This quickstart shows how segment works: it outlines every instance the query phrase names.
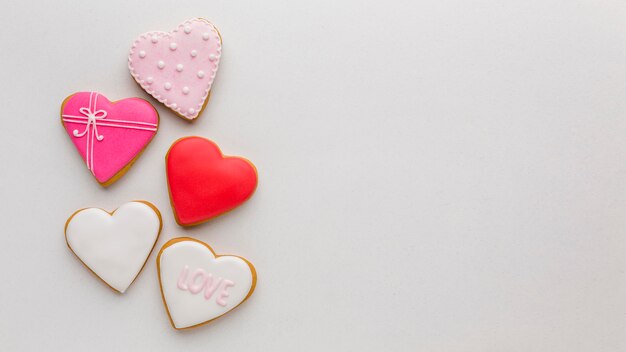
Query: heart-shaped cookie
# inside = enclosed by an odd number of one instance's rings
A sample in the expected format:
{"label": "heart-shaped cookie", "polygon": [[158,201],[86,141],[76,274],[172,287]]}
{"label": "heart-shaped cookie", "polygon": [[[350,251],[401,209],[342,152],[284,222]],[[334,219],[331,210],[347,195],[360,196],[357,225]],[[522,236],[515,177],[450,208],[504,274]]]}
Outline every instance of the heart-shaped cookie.
{"label": "heart-shaped cookie", "polygon": [[143,201],[134,201],[123,204],[111,214],[99,208],[88,208],[77,211],[67,220],[65,227],[66,242],[69,247],[85,266],[115,291],[124,293],[135,279],[143,267],[158,238],[162,225],[160,213],[156,207],[150,203]]}
{"label": "heart-shaped cookie", "polygon": [[128,66],[133,77],[144,90],[179,115],[188,120],[193,120],[199,115],[206,105],[218,69],[221,56],[222,45],[220,35],[216,27],[207,20],[196,18],[184,22],[171,32],[153,31],[140,35],[133,44],[128,59]]}
{"label": "heart-shaped cookie", "polygon": [[256,272],[254,266],[244,258],[230,255],[216,255],[208,245],[200,241],[190,238],[177,238],[169,241],[162,247],[157,258],[157,267],[163,300],[172,325],[175,329],[184,329],[198,326],[209,322],[225,314],[240,305],[253,293],[256,283]]}
{"label": "heart-shaped cookie", "polygon": [[139,98],[129,98],[113,102],[109,101],[105,96],[95,92],[80,92],[71,95],[63,101],[61,109],[61,121],[75,146],[89,169],[101,185],[106,186],[111,184],[124,174],[156,134],[159,122],[159,117],[155,108],[148,102]]}
{"label": "heart-shaped cookie", "polygon": [[253,164],[246,159],[239,157],[225,157],[215,143],[207,139],[195,136],[182,138],[173,143],[166,156],[166,168],[169,191],[172,205],[177,223],[183,226],[195,225],[233,209],[250,198],[256,189],[257,181],[257,173]]}

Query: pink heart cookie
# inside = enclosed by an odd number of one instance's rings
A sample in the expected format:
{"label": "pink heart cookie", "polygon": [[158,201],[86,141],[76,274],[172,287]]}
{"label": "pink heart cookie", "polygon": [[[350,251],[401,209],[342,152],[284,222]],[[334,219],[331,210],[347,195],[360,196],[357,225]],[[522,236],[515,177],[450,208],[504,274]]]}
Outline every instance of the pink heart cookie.
{"label": "pink heart cookie", "polygon": [[204,108],[208,100],[211,88],[218,68],[221,55],[221,38],[216,26],[203,19],[196,18],[184,22],[171,32],[152,31],[141,35],[135,40],[130,51],[128,66],[133,77],[142,88],[160,102],[185,119],[192,120],[198,116]]}
{"label": "pink heart cookie", "polygon": [[89,169],[101,185],[106,186],[110,185],[123,175],[155,135],[158,129],[159,117],[155,108],[148,101],[138,98],[129,98],[114,102],[109,101],[105,96],[95,92],[80,92],[72,95],[65,99],[61,108],[61,119],[66,131]]}

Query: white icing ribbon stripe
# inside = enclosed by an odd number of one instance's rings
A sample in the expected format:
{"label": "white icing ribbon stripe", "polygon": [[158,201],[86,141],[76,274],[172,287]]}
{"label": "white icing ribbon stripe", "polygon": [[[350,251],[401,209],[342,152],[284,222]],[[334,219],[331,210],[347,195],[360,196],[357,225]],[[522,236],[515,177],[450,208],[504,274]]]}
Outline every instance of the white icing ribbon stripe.
{"label": "white icing ribbon stripe", "polygon": [[98,126],[116,127],[121,128],[151,131],[157,131],[157,124],[144,122],[123,120],[107,119],[107,111],[103,110],[97,110],[97,99],[100,94],[96,92],[90,92],[89,107],[80,107],[79,112],[85,116],[77,115],[62,114],[63,121],[71,123],[86,124],[85,129],[80,133],[76,128],[73,132],[74,137],[79,138],[86,136],[86,163],[88,168],[94,175],[93,152],[94,138],[99,142],[103,140],[105,136],[98,133]]}

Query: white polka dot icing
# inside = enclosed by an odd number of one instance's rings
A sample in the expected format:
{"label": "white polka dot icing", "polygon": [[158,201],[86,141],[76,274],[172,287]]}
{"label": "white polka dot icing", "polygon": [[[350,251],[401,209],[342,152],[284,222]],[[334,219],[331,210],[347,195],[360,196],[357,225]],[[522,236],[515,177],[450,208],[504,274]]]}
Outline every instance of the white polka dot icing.
{"label": "white polka dot icing", "polygon": [[158,36],[154,35],[152,35],[151,40],[152,43],[157,43],[158,41]]}
{"label": "white polka dot icing", "polygon": [[146,52],[144,50],[140,50],[138,54],[140,58],[145,58],[146,56]]}
{"label": "white polka dot icing", "polygon": [[146,81],[148,84],[152,84],[154,81],[153,77],[148,77],[147,76]]}
{"label": "white polka dot icing", "polygon": [[170,50],[172,50],[172,51],[177,49],[177,44],[173,42],[169,45]]}
{"label": "white polka dot icing", "polygon": [[183,94],[187,95],[187,93],[188,95],[190,91],[189,87],[185,86],[182,90]]}
{"label": "white polka dot icing", "polygon": [[[199,19],[192,19],[183,23],[170,32],[150,32],[139,36],[133,45],[129,58],[128,65],[132,75],[144,89],[156,99],[188,119],[195,119],[201,111],[212,87],[215,75],[218,69],[221,55],[221,41],[216,28],[205,20]],[[145,51],[146,55],[143,59],[139,56],[139,49]],[[153,77],[153,83],[147,83],[147,77]],[[172,44],[176,46],[175,50],[170,49]],[[183,92],[184,87],[188,88],[187,93]],[[157,40],[153,44],[153,37]],[[191,107],[193,113],[188,112]]]}

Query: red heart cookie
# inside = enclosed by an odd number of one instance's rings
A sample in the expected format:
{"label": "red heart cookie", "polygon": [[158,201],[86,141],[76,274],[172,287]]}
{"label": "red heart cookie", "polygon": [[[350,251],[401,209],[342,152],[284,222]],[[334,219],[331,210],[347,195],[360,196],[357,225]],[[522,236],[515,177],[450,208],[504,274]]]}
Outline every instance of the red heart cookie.
{"label": "red heart cookie", "polygon": [[176,221],[179,225],[186,226],[196,225],[235,208],[250,198],[256,189],[257,181],[257,170],[251,162],[244,158],[223,156],[219,148],[213,141],[200,137],[184,137],[174,142],[166,155],[166,170],[170,197]]}

